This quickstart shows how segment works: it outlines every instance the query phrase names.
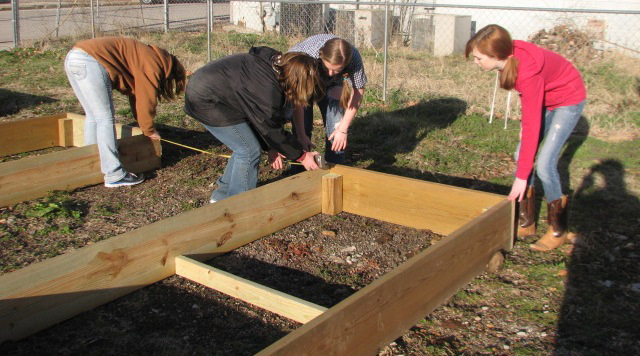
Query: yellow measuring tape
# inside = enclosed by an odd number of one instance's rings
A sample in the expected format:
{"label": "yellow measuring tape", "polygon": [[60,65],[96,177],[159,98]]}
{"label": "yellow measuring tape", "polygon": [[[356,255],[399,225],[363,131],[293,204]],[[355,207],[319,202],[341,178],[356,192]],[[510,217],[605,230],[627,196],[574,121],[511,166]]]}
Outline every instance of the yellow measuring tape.
{"label": "yellow measuring tape", "polygon": [[[162,138],[159,140],[166,142],[182,147],[195,151],[220,157],[226,158],[230,158],[232,156],[228,155],[215,153],[208,151],[203,150],[193,147],[175,142]],[[302,164],[302,163],[291,161],[287,161],[291,164],[303,165]]]}

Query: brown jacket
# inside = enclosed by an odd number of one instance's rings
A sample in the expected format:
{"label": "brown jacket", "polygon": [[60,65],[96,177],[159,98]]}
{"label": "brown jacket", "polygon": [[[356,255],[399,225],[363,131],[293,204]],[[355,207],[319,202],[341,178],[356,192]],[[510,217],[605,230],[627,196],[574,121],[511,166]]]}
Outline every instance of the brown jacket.
{"label": "brown jacket", "polygon": [[113,88],[128,96],[134,116],[145,135],[151,135],[155,130],[153,120],[155,116],[159,90],[161,83],[170,75],[173,64],[172,56],[164,49],[151,45],[147,45],[132,39],[119,37],[103,37],[78,42],[74,47],[81,49],[89,54],[105,67],[110,77]]}

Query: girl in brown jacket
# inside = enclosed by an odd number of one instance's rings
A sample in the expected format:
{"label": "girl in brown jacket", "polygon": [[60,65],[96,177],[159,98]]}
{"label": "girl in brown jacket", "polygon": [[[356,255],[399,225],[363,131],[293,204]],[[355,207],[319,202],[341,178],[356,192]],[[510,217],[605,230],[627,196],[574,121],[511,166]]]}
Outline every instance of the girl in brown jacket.
{"label": "girl in brown jacket", "polygon": [[67,55],[65,61],[65,70],[70,83],[85,112],[86,117],[84,129],[85,145],[98,144],[102,171],[106,187],[116,187],[141,183],[145,178],[128,172],[124,169],[119,161],[114,123],[115,110],[113,105],[112,88],[128,96],[133,114],[144,134],[153,139],[161,139],[153,124],[158,100],[162,98],[169,100],[184,90],[186,78],[184,68],[174,55],[159,47],[144,44],[133,39],[117,37],[103,37],[78,42]]}

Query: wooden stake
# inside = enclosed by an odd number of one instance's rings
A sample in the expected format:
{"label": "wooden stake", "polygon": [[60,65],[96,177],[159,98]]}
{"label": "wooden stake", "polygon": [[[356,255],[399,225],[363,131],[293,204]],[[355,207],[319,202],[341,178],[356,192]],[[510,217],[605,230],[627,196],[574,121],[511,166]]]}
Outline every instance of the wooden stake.
{"label": "wooden stake", "polygon": [[334,173],[330,173],[322,176],[322,213],[333,215],[340,213],[342,210],[342,176]]}

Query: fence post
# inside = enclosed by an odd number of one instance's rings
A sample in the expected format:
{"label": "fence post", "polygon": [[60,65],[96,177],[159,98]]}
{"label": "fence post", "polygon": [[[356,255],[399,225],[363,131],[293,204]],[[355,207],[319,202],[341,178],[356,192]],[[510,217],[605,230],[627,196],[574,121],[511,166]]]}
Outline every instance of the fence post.
{"label": "fence post", "polygon": [[207,0],[207,48],[208,52],[207,57],[207,62],[211,62],[211,37],[213,16],[212,15],[212,1],[214,0]]}
{"label": "fence post", "polygon": [[18,48],[20,44],[20,39],[19,16],[19,0],[12,0],[12,12],[13,34],[13,38],[14,48]]}
{"label": "fence post", "polygon": [[90,18],[91,22],[92,38],[96,38],[95,22],[94,13],[94,5],[93,0],[90,0]]}
{"label": "fence post", "polygon": [[169,0],[164,0],[163,14],[164,20],[164,31],[166,34],[169,30]]}
{"label": "fence post", "polygon": [[58,0],[57,4],[56,15],[55,35],[57,39],[59,36],[60,19],[61,11],[61,1],[63,0]]}
{"label": "fence post", "polygon": [[384,47],[383,54],[383,81],[382,98],[383,102],[386,102],[387,80],[387,70],[388,48],[388,36],[389,26],[388,21],[389,15],[388,17],[389,5],[388,0],[385,0],[385,9],[384,32]]}

